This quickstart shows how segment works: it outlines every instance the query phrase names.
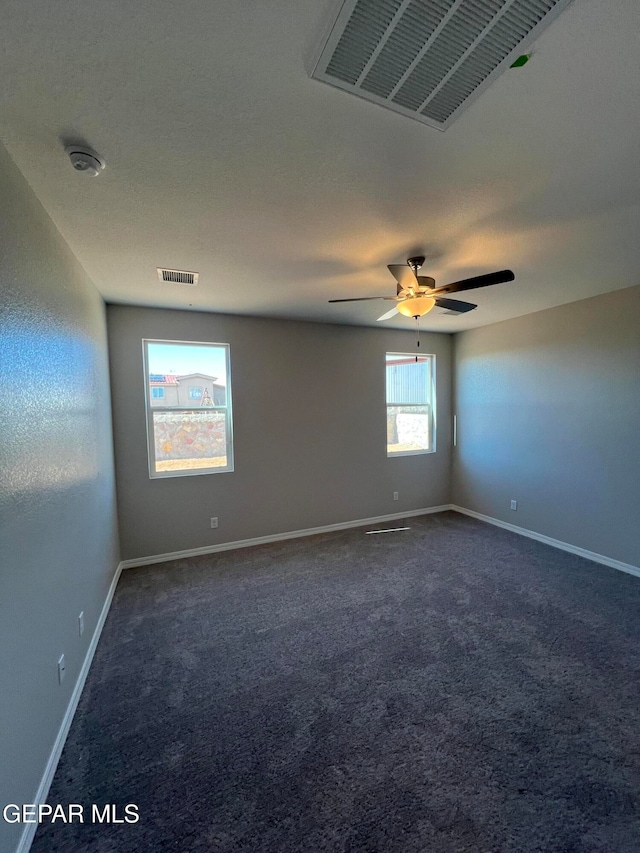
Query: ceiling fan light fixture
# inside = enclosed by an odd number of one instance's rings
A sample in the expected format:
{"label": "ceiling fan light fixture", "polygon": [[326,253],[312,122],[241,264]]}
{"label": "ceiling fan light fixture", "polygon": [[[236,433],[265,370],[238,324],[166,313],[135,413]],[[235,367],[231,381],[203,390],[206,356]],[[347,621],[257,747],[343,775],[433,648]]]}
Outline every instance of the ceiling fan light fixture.
{"label": "ceiling fan light fixture", "polygon": [[513,281],[516,275],[510,270],[503,270],[478,276],[436,287],[434,279],[428,276],[418,276],[417,272],[424,261],[423,256],[408,258],[407,264],[389,264],[388,269],[397,282],[396,297],[355,297],[329,300],[329,302],[348,302],[378,300],[394,301],[395,305],[392,310],[379,317],[377,321],[384,321],[398,313],[408,317],[418,318],[425,315],[436,306],[461,315],[476,308],[475,304],[447,298],[443,298],[444,294],[455,293]]}
{"label": "ceiling fan light fixture", "polygon": [[427,296],[418,296],[398,302],[397,308],[398,312],[408,317],[416,317],[423,316],[433,309],[435,305],[435,299]]}

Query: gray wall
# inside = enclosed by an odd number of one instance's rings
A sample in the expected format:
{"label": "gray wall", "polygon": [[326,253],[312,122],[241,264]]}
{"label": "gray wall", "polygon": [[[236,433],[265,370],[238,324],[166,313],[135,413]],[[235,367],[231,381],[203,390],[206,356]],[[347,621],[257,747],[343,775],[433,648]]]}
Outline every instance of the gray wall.
{"label": "gray wall", "polygon": [[[130,559],[448,503],[450,498],[450,335],[421,335],[421,352],[437,354],[437,453],[390,459],[386,458],[385,351],[415,351],[415,334],[410,332],[117,306],[111,305],[108,314],[120,528],[123,559]],[[235,472],[150,480],[148,476],[141,339],[145,338],[230,343],[235,445]],[[219,530],[210,530],[209,518],[219,516]],[[394,503],[393,492],[398,490],[400,499]]]}
{"label": "gray wall", "polygon": [[[458,418],[458,440],[453,467],[453,501],[458,505],[632,565],[640,566],[640,287],[634,287],[463,333],[455,337],[455,408]],[[518,499],[518,511],[509,510],[510,499]]]}
{"label": "gray wall", "polygon": [[[6,152],[0,144],[0,303],[2,307],[0,346],[0,398],[2,415],[0,520],[0,804],[33,802],[118,562],[105,318],[102,300]],[[18,842],[22,827],[0,821],[0,850],[12,851]],[[67,658],[66,680],[58,686],[56,661],[62,652]],[[77,619],[81,610],[85,613],[86,632],[80,638]]]}

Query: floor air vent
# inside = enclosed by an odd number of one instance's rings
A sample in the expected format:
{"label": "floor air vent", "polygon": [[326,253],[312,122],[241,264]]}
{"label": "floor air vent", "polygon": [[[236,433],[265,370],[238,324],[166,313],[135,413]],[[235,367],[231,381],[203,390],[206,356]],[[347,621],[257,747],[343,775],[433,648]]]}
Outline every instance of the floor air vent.
{"label": "floor air vent", "polygon": [[157,268],[158,276],[161,281],[189,285],[197,285],[198,283],[199,273],[195,272],[167,269],[161,268]]}
{"label": "floor air vent", "polygon": [[345,0],[321,49],[311,76],[429,125],[443,130],[531,43],[572,0]]}

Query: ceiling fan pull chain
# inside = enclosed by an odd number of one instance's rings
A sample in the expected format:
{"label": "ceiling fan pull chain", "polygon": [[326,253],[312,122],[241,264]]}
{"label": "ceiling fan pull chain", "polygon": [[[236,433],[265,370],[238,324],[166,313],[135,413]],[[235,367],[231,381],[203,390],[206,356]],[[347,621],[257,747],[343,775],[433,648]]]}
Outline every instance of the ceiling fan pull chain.
{"label": "ceiling fan pull chain", "polygon": [[[419,316],[414,317],[416,321],[417,343],[417,347],[419,350],[420,344],[419,336],[420,332],[419,319]],[[416,354],[415,358],[416,364],[418,361],[418,354]]]}

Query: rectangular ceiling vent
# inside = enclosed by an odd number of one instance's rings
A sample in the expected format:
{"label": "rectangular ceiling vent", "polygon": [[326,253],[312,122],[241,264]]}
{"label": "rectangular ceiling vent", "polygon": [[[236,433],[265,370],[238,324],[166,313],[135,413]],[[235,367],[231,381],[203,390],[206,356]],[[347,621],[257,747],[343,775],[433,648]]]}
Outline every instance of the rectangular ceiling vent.
{"label": "rectangular ceiling vent", "polygon": [[316,57],[312,77],[427,124],[443,130],[506,68],[515,60],[573,0],[345,0]]}
{"label": "rectangular ceiling vent", "polygon": [[161,281],[187,285],[197,285],[198,283],[199,273],[195,272],[161,268],[157,268],[158,277]]}

